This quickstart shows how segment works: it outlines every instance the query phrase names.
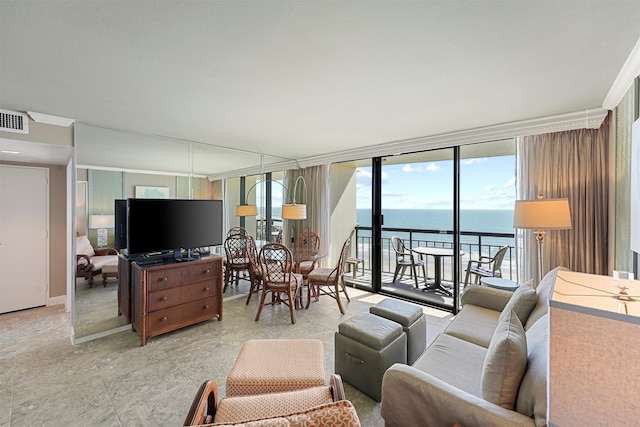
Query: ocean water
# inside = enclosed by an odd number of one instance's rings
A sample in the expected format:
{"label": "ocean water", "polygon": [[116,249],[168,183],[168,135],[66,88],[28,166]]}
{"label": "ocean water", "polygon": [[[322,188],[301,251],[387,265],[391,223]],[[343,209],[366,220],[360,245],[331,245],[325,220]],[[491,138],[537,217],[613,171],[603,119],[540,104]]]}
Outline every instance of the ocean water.
{"label": "ocean water", "polygon": [[[452,210],[422,209],[383,209],[383,228],[402,228],[407,229],[430,230],[430,233],[422,232],[413,232],[411,236],[416,240],[426,240],[440,242],[453,242],[453,236],[439,233],[441,231],[451,231],[453,227]],[[490,233],[514,233],[513,222],[513,210],[461,210],[460,215],[461,232]],[[483,236],[481,241],[482,245],[490,245],[494,246],[513,245],[513,238],[489,237]],[[362,226],[371,226],[371,209],[357,209],[357,225]],[[409,239],[409,233],[383,230],[383,239],[389,238],[393,235],[397,235],[405,240]],[[476,245],[480,242],[477,236],[462,236],[460,242]],[[370,232],[365,231],[358,233],[362,236],[370,236]]]}

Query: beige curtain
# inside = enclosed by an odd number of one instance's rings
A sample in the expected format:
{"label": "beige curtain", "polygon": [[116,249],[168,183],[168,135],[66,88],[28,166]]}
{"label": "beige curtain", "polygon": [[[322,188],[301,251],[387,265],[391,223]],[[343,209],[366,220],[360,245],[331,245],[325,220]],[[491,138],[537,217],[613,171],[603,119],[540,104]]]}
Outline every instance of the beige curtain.
{"label": "beige curtain", "polygon": [[[285,188],[284,203],[291,203],[295,184],[298,176],[302,176],[305,181],[299,180],[295,196],[296,203],[303,203],[307,205],[307,220],[284,220],[283,241],[288,243],[301,232],[307,230],[313,231],[319,235],[321,244],[320,252],[326,255],[329,248],[330,231],[329,227],[330,211],[329,199],[330,179],[330,165],[321,165],[302,169],[285,171],[283,180]],[[326,257],[321,259],[320,265],[325,265]]]}
{"label": "beige curtain", "polygon": [[[547,230],[543,246],[543,270],[540,277],[555,266],[562,265],[576,271],[595,274],[608,274],[608,244],[609,162],[608,158],[609,118],[598,130],[586,129],[517,138],[517,163],[518,199],[524,200],[535,199],[539,193],[546,198],[569,198],[573,229],[569,230]],[[536,278],[537,262],[537,242],[531,230],[517,230],[520,252],[519,281],[524,282]]]}

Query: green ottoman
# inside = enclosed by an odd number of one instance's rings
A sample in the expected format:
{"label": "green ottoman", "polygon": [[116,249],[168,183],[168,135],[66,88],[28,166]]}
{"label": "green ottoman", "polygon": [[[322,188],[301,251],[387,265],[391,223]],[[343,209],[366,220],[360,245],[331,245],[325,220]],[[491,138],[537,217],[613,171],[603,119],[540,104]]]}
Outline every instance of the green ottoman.
{"label": "green ottoman", "polygon": [[421,307],[393,299],[387,298],[370,308],[370,312],[374,314],[396,322],[402,325],[404,331],[407,335],[407,363],[412,364],[421,356],[426,349],[427,337],[426,333],[427,321]]}
{"label": "green ottoman", "polygon": [[386,370],[395,363],[402,363],[406,364],[407,352],[406,336],[400,324],[370,313],[363,313],[339,324],[338,330],[335,334],[335,372],[341,375],[342,379],[377,401],[381,401],[381,390],[382,378]]}

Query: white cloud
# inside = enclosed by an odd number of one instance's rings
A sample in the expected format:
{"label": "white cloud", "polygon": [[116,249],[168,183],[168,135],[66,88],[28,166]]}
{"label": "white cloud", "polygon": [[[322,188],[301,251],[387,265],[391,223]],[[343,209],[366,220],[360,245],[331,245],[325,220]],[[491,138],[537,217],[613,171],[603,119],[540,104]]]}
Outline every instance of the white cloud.
{"label": "white cloud", "polygon": [[489,160],[485,157],[483,158],[478,158],[466,159],[461,162],[464,165],[470,165],[483,163]]}
{"label": "white cloud", "polygon": [[434,163],[429,163],[429,164],[426,168],[427,171],[434,172],[439,170],[440,168],[439,166]]}
{"label": "white cloud", "polygon": [[495,185],[488,185],[484,187],[484,190],[487,191],[491,191],[495,189],[496,188]]}
{"label": "white cloud", "polygon": [[420,168],[415,168],[410,164],[406,164],[402,169],[403,171],[408,173],[420,171]]}
{"label": "white cloud", "polygon": [[508,187],[515,186],[516,180],[516,179],[517,178],[513,177],[507,181],[504,186],[504,187]]}

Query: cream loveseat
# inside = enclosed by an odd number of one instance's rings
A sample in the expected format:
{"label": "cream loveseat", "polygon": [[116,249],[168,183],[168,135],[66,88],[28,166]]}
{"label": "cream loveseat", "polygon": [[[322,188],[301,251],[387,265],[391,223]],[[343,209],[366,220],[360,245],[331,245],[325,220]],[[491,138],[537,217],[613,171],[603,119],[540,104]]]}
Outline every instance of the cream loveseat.
{"label": "cream loveseat", "polygon": [[458,423],[463,426],[546,426],[547,396],[548,322],[548,302],[557,271],[565,269],[559,266],[547,274],[535,290],[528,286],[520,286],[514,293],[475,285],[469,286],[461,297],[462,309],[443,333],[438,336],[425,352],[413,365],[395,364],[387,370],[383,378],[381,414],[387,427],[450,426]]}

